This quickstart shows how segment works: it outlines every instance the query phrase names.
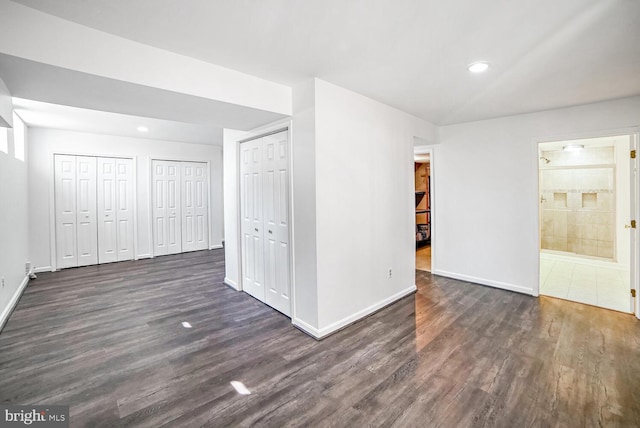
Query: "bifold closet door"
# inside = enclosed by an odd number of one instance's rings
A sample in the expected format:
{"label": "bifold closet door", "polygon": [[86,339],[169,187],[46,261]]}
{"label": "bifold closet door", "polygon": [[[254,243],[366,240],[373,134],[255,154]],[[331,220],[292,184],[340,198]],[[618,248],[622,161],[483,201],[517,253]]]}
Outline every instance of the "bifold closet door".
{"label": "bifold closet door", "polygon": [[182,231],[182,252],[208,249],[208,190],[206,172],[206,164],[195,162],[181,162],[181,179],[182,219],[181,223]]}
{"label": "bifold closet door", "polygon": [[119,261],[130,260],[134,259],[133,250],[133,159],[107,158],[98,158],[97,192],[98,210],[98,239],[99,263],[105,263]]}
{"label": "bifold closet door", "polygon": [[55,225],[56,260],[58,269],[78,266],[77,243],[77,233],[76,224],[77,220],[76,199],[76,192],[77,188],[76,179],[76,156],[55,155],[54,160],[54,193],[55,215],[56,220]]}
{"label": "bifold closet door", "polygon": [[288,143],[288,132],[284,131],[279,133],[263,137],[263,208],[265,236],[265,256],[264,265],[265,275],[266,303],[290,317],[291,304],[290,295],[289,252],[289,220],[288,216],[289,204]]}
{"label": "bifold closet door", "polygon": [[180,162],[154,160],[152,163],[153,185],[153,204],[152,215],[153,221],[154,255],[176,254],[182,251],[181,225],[180,170]]}
{"label": "bifold closet door", "polygon": [[97,210],[96,180],[97,162],[96,157],[80,156],[76,156],[76,181],[77,185],[76,196],[77,218],[76,226],[77,232],[77,242],[78,266],[84,266],[98,264]]}
{"label": "bifold closet door", "polygon": [[116,172],[115,159],[111,158],[99,158],[97,167],[98,171],[97,180],[98,184],[97,191],[98,218],[99,263],[105,263],[117,261],[117,231],[116,186]]}
{"label": "bifold closet door", "polygon": [[242,240],[241,244],[242,264],[242,286],[244,291],[261,301],[265,302],[264,271],[263,218],[262,193],[262,139],[258,139],[240,144],[240,171],[241,193],[241,234]]}

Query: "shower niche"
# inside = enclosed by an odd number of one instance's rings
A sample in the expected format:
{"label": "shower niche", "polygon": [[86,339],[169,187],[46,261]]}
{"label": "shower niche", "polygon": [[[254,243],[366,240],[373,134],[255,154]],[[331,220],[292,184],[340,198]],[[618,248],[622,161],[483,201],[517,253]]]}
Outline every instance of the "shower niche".
{"label": "shower niche", "polygon": [[615,231],[614,227],[615,217],[615,155],[613,147],[587,147],[577,151],[551,150],[541,152],[540,163],[541,245],[542,249],[610,259],[615,259]]}

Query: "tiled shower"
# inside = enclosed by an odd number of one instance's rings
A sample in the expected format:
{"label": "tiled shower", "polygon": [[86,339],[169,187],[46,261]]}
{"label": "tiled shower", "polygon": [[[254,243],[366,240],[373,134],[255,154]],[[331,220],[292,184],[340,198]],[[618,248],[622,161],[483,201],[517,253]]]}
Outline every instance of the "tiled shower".
{"label": "tiled shower", "polygon": [[615,255],[614,211],[615,205],[615,155],[613,147],[587,147],[574,151],[554,150],[542,151],[540,156],[541,190],[540,198],[542,215],[541,249],[551,250],[610,259],[614,259]]}

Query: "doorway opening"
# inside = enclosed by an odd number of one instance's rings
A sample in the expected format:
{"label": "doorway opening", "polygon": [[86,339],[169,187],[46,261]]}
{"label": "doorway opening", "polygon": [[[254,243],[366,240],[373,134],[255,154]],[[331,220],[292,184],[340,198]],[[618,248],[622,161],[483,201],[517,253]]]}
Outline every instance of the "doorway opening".
{"label": "doorway opening", "polygon": [[539,143],[540,277],[540,294],[628,313],[634,312],[634,301],[631,290],[635,285],[634,277],[635,265],[635,230],[631,227],[635,208],[635,187],[630,158],[633,142],[630,134],[606,137]]}
{"label": "doorway opening", "polygon": [[414,156],[414,166],[415,216],[416,257],[415,265],[416,269],[431,272],[432,266],[431,238],[432,234],[431,193],[431,153],[416,153]]}

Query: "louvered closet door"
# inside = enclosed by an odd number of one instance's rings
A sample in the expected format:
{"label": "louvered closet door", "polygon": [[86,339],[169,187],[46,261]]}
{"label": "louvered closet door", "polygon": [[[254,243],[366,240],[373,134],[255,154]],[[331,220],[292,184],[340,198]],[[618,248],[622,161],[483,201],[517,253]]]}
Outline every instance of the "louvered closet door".
{"label": "louvered closet door", "polygon": [[154,255],[176,254],[181,252],[182,240],[181,241],[180,188],[180,166],[179,162],[167,161],[153,161],[152,165],[153,173],[153,214]]}
{"label": "louvered closet door", "polygon": [[284,131],[273,135],[263,137],[263,205],[265,238],[264,265],[266,297],[266,303],[289,317],[291,313],[289,262],[289,213],[288,136],[288,132]]}
{"label": "louvered closet door", "polygon": [[118,260],[117,251],[117,213],[116,202],[117,198],[116,193],[116,160],[113,158],[98,158],[97,163],[97,201],[98,223],[98,253],[99,263],[103,263],[114,262]]}
{"label": "louvered closet door", "polygon": [[240,144],[240,170],[241,192],[241,231],[242,241],[241,245],[242,259],[242,286],[244,291],[260,300],[265,302],[264,271],[264,258],[262,202],[262,138]]}
{"label": "louvered closet door", "polygon": [[55,208],[56,226],[55,235],[57,268],[59,269],[78,266],[76,222],[77,221],[76,202],[76,157],[65,155],[55,155],[54,160],[54,188]]}
{"label": "louvered closet door", "polygon": [[181,193],[182,199],[182,252],[208,249],[208,191],[206,173],[206,164],[195,162],[181,162],[182,175],[181,173],[182,183]]}
{"label": "louvered closet door", "polygon": [[134,260],[134,212],[133,207],[134,203],[133,190],[133,159],[115,159],[116,186],[116,208],[117,230],[117,261]]}
{"label": "louvered closet door", "polygon": [[94,265],[98,263],[97,226],[97,190],[96,183],[97,161],[95,157],[81,156],[76,156],[76,202],[77,214],[76,219],[77,241],[78,266]]}

